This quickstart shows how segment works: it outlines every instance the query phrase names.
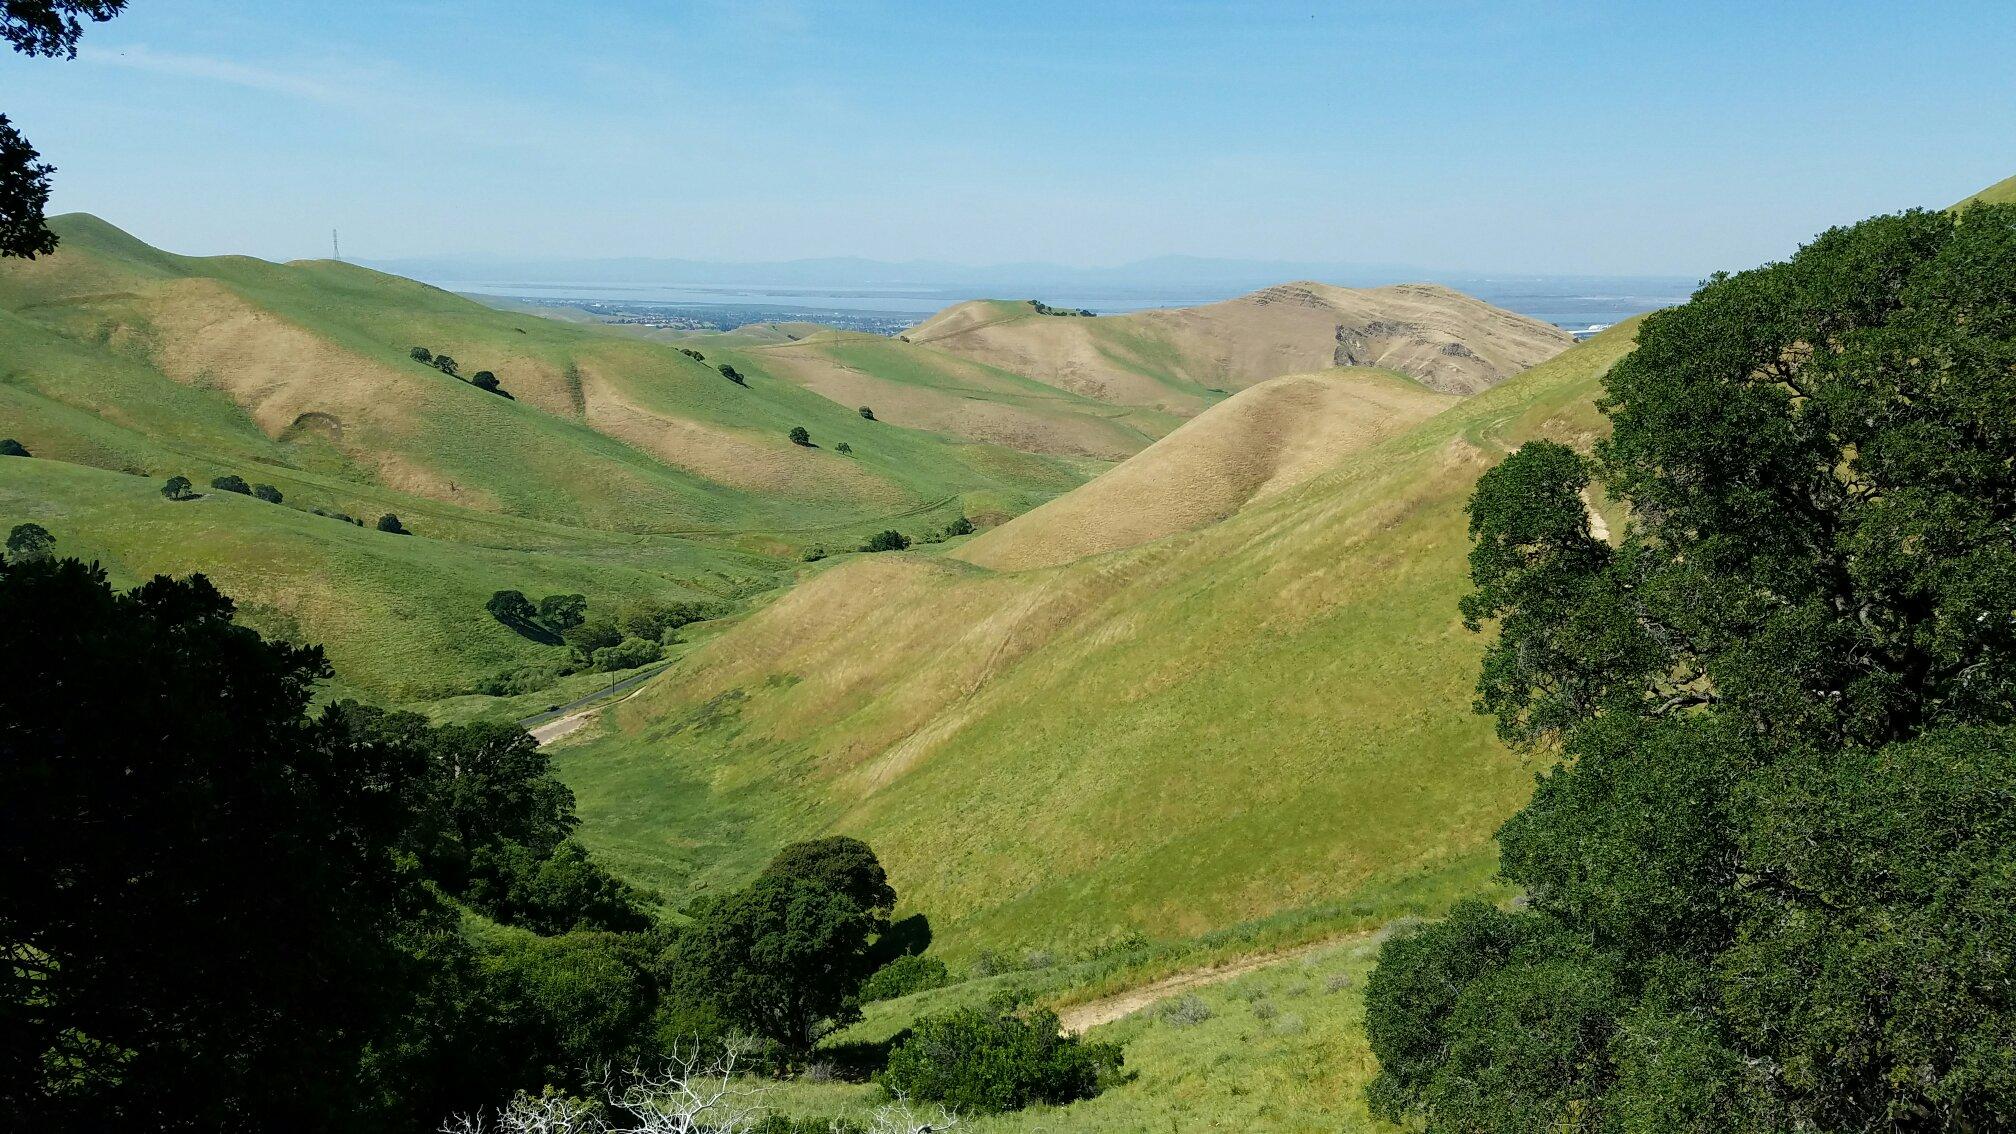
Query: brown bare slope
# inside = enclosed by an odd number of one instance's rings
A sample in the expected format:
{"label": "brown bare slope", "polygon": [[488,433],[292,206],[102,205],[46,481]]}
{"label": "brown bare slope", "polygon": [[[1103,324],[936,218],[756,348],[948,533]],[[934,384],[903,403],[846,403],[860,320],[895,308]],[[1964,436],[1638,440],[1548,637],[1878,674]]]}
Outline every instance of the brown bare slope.
{"label": "brown bare slope", "polygon": [[956,558],[998,570],[1022,570],[1060,565],[1088,556],[1135,546],[1222,520],[1249,503],[1291,488],[1334,466],[1337,460],[1444,410],[1459,399],[1425,389],[1411,380],[1382,371],[1358,369],[1276,378],[1252,387],[1204,412],[1155,444],[1091,482],[978,537],[954,553]]}
{"label": "brown bare slope", "polygon": [[989,301],[955,305],[908,333],[909,342],[960,355],[1099,400],[1194,415],[1222,393],[1282,375],[1311,372],[1337,366],[1378,366],[1407,374],[1435,391],[1462,394],[1478,392],[1567,348],[1573,339],[1559,329],[1436,285],[1414,284],[1359,290],[1303,281],[1279,285],[1225,302],[1190,308],[1162,309],[1095,318],[1041,314],[1032,303]]}

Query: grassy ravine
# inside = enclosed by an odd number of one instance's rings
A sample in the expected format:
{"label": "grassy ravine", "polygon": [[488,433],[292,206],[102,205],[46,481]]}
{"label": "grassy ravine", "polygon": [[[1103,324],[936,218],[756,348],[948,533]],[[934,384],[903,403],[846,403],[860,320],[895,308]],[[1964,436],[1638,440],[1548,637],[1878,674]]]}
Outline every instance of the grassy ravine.
{"label": "grassy ravine", "polygon": [[1470,707],[1480,640],[1460,627],[1455,604],[1465,586],[1463,505],[1477,476],[1523,439],[1545,435],[1585,444],[1601,426],[1591,404],[1601,373],[1632,344],[1627,325],[1357,455],[1311,482],[1196,532],[1049,570],[1003,575],[925,554],[882,555],[836,565],[781,595],[608,715],[607,731],[555,750],[598,854],[669,897],[740,883],[779,843],[828,830],[860,836],[877,848],[910,908],[930,914],[948,956],[1039,948],[1069,953],[1132,931],[1171,941],[1271,914],[1407,888],[1410,878],[1490,875],[1495,827],[1526,798],[1534,770],[1503,749]]}

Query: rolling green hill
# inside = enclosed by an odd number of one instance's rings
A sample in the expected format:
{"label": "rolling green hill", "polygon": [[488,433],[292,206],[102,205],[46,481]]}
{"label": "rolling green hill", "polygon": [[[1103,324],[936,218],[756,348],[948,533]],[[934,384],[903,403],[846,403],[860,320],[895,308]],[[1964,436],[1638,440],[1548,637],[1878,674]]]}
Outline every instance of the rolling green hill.
{"label": "rolling green hill", "polygon": [[[865,529],[924,506],[955,514],[964,499],[1013,513],[1083,480],[1074,464],[874,423],[785,381],[735,384],[669,345],[487,307],[412,281],[326,260],[279,265],[241,257],[179,258],[151,248],[95,218],[73,214],[52,222],[64,243],[55,257],[0,265],[0,386],[10,431],[40,455],[107,467],[162,471],[195,454],[240,465],[249,480],[296,468],[487,512],[611,530],[711,536],[774,552],[803,545],[793,532],[854,521]],[[457,358],[464,373],[492,370],[513,398],[498,397],[407,357],[414,344]],[[810,430],[813,446],[795,446],[785,436],[794,425]]]}
{"label": "rolling green hill", "polygon": [[846,831],[874,844],[910,905],[929,914],[950,949],[1064,944],[1133,929],[1168,938],[1353,895],[1447,893],[1482,885],[1493,869],[1492,831],[1526,797],[1531,776],[1468,708],[1479,643],[1457,623],[1456,600],[1464,588],[1464,504],[1475,477],[1519,441],[1543,434],[1585,443],[1599,424],[1590,402],[1601,374],[1632,342],[1626,325],[1385,439],[1341,442],[1326,471],[1205,527],[1041,570],[997,571],[929,553],[860,557],[820,573],[685,658],[670,674],[609,715],[608,731],[558,755],[580,799],[587,838],[620,867],[674,895],[741,879],[778,843],[816,831]]}

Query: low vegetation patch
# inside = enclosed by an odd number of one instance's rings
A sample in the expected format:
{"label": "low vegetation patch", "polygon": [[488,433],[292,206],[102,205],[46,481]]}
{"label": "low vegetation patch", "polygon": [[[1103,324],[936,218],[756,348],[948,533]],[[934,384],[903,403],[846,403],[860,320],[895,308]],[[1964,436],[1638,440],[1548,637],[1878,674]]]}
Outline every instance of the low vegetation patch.
{"label": "low vegetation patch", "polygon": [[1060,1034],[1057,1017],[1049,1011],[1035,1011],[1024,1017],[989,1007],[968,1007],[921,1020],[891,1052],[881,1080],[885,1088],[901,1097],[942,1104],[957,1111],[998,1112],[1017,1110],[1036,1103],[1061,1105],[1093,1097],[1117,1075],[1124,1059],[1119,1047]]}

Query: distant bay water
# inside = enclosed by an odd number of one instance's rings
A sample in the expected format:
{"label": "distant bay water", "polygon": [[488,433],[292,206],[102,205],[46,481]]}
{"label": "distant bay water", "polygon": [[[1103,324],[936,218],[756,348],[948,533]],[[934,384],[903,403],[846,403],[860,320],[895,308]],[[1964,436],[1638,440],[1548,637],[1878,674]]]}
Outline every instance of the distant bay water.
{"label": "distant bay water", "polygon": [[[558,306],[572,306],[642,321],[659,312],[670,322],[730,328],[748,323],[806,321],[891,333],[960,301],[984,298],[1035,298],[1056,306],[1086,308],[1102,314],[1213,303],[1255,290],[1265,283],[1229,282],[1211,285],[1052,286],[1004,281],[998,286],[932,287],[779,284],[719,285],[614,283],[589,281],[435,279],[430,281],[450,291]],[[1582,335],[1641,313],[1685,301],[1697,282],[1680,277],[1567,277],[1506,275],[1429,280]],[[1397,281],[1346,281],[1345,286],[1370,286]]]}

